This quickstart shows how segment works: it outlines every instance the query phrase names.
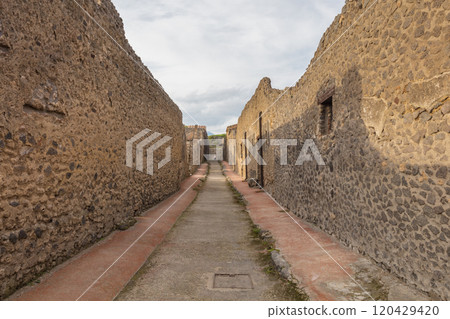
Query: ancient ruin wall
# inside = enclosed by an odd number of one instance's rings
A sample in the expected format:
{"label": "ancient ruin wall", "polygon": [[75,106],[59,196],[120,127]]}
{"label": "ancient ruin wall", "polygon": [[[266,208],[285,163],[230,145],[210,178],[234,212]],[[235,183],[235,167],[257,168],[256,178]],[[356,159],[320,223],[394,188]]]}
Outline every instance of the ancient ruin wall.
{"label": "ancient ruin wall", "polygon": [[199,154],[201,158],[194,159],[194,140],[207,140],[208,138],[206,126],[196,125],[185,126],[186,144],[186,161],[188,165],[188,170],[191,175],[198,169],[199,165],[193,165],[196,163],[201,163],[205,160],[204,155],[207,148],[204,144],[199,144],[198,146],[200,150]]}
{"label": "ancient ruin wall", "polygon": [[[117,227],[123,227],[131,217],[139,214],[177,190],[184,175],[185,156],[184,131],[181,112],[163,90],[149,77],[150,73],[135,54],[125,38],[121,20],[110,0],[78,1],[130,55],[121,50],[73,1],[27,1],[1,0],[0,5],[0,281],[0,298],[105,236]],[[125,166],[125,141],[145,128],[173,137],[170,143],[172,161],[151,176]],[[165,150],[164,146],[156,153],[156,160],[163,158]]]}
{"label": "ancient ruin wall", "polygon": [[[289,147],[287,166],[280,166],[279,147],[266,145],[263,154],[267,164],[264,168],[264,186],[282,204],[303,218],[314,223],[349,246],[371,257],[400,277],[437,298],[449,299],[450,209],[448,200],[450,193],[449,164],[450,134],[450,45],[450,1],[387,1],[380,0],[351,28],[339,40],[335,42],[373,2],[369,1],[348,1],[320,41],[319,47],[306,72],[293,88],[271,107],[282,91],[271,88],[270,79],[263,79],[251,100],[247,104],[239,119],[236,138],[241,139],[246,135],[254,144],[260,134],[258,115],[262,112],[262,135],[270,140],[278,138],[294,138],[298,140],[298,147]],[[301,166],[294,165],[304,141],[313,137],[327,165],[319,166],[314,162],[308,162]],[[330,134],[320,134],[320,102],[332,96],[332,124]],[[260,178],[258,165],[253,161],[247,168],[247,177]],[[245,168],[240,163],[244,156],[238,144],[238,172],[245,178]]]}
{"label": "ancient ruin wall", "polygon": [[232,125],[226,128],[226,146],[224,150],[224,160],[228,162],[231,166],[234,171],[236,165],[236,163],[235,165],[237,153],[236,155],[237,150],[237,146],[238,144],[236,140],[237,127],[237,124]]}

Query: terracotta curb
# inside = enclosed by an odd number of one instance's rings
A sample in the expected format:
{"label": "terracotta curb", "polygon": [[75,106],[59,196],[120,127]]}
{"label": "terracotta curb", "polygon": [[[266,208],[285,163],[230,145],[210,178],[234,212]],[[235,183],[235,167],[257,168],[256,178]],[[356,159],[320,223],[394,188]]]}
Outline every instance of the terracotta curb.
{"label": "terracotta curb", "polygon": [[143,264],[154,250],[163,240],[178,218],[196,197],[197,192],[194,187],[201,183],[198,179],[204,177],[206,173],[207,164],[202,164],[195,174],[185,179],[182,183],[179,191],[152,208],[142,216],[137,217],[138,221],[134,226],[124,231],[116,231],[100,242],[77,255],[57,267],[48,274],[43,276],[40,283],[30,287],[23,288],[11,296],[9,300],[31,301],[82,300],[91,300],[104,301],[113,300]]}
{"label": "terracotta curb", "polygon": [[[304,288],[312,300],[328,301],[343,300],[343,296],[337,295],[328,287],[333,283],[354,285],[352,279],[311,239],[310,235],[353,277],[353,272],[350,266],[362,257],[358,254],[343,246],[327,234],[306,223],[293,214],[287,214],[265,193],[258,189],[252,188],[236,173],[230,167],[227,162],[223,162],[225,175],[230,179],[234,186],[244,197],[247,202],[247,208],[253,222],[271,233],[276,242],[276,246],[290,265],[292,274]],[[305,232],[309,233],[309,237]]]}

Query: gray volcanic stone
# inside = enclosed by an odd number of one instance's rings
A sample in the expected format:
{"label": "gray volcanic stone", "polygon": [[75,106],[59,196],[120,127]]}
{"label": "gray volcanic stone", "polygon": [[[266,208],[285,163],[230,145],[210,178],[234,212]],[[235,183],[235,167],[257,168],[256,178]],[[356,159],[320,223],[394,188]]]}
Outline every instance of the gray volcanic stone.
{"label": "gray volcanic stone", "polygon": [[436,173],[436,177],[439,178],[446,179],[447,177],[447,167],[445,166],[443,166],[439,168]]}

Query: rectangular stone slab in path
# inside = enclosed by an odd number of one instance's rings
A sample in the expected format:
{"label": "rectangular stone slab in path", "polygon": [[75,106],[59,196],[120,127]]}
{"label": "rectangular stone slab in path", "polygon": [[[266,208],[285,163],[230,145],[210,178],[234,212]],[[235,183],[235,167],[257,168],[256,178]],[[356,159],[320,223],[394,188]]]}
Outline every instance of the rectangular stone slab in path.
{"label": "rectangular stone slab in path", "polygon": [[252,188],[224,162],[224,173],[246,200],[248,210],[251,218],[261,229],[269,231],[276,243],[276,247],[290,266],[290,272],[300,283],[312,300],[330,301],[339,300],[398,300],[429,300],[428,297],[377,266],[369,259],[344,246],[324,232],[281,207],[267,194],[259,188]]}

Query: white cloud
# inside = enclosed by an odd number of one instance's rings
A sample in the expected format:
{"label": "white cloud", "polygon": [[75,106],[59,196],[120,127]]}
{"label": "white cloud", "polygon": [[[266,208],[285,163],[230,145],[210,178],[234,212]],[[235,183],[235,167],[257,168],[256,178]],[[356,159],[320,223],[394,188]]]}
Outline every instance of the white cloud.
{"label": "white cloud", "polygon": [[[346,0],[283,0],[279,1],[261,0],[257,1],[243,0],[220,1],[216,0],[195,0],[191,1],[171,0],[113,0],[124,22],[127,38],[134,49],[179,107],[186,110],[201,124],[208,126],[208,130],[217,133],[225,132],[226,126],[236,122],[245,104],[250,98],[262,77],[269,76],[274,87],[282,88],[292,85],[301,77],[313,55],[323,33],[339,12]],[[195,124],[193,120],[185,114],[184,119],[185,124]]]}

